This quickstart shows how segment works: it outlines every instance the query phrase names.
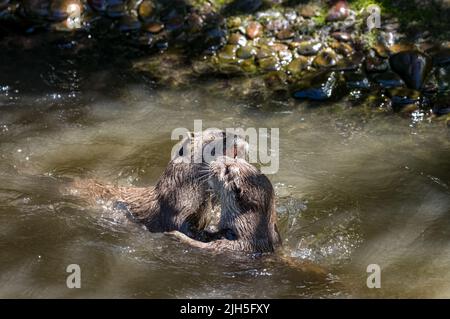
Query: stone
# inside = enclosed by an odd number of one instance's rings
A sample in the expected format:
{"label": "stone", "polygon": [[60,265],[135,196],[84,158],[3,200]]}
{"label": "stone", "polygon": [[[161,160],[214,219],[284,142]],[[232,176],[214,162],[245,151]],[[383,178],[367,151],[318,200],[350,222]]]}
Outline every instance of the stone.
{"label": "stone", "polygon": [[227,62],[234,61],[236,58],[236,52],[238,48],[238,46],[236,45],[226,45],[219,51],[218,55],[220,62]]}
{"label": "stone", "polygon": [[245,46],[247,42],[247,39],[241,33],[237,32],[230,34],[228,41],[228,44],[232,44],[236,45]]}
{"label": "stone", "polygon": [[393,71],[395,71],[404,81],[408,87],[417,90],[421,89],[426,78],[431,70],[431,62],[430,58],[426,55],[418,51],[404,51],[394,55],[390,57],[389,62]]}
{"label": "stone", "polygon": [[399,110],[403,109],[404,106],[415,104],[419,104],[420,102],[420,93],[419,91],[406,88],[393,88],[388,90],[388,96],[391,98],[393,107],[395,111],[399,111]]}
{"label": "stone", "polygon": [[159,33],[164,27],[164,25],[160,23],[153,22],[148,24],[144,27],[145,32],[146,31],[152,33]]}
{"label": "stone", "polygon": [[307,68],[309,63],[308,64],[308,59],[305,57],[301,56],[299,57],[294,59],[287,65],[286,69],[290,74],[295,75],[299,73]]}
{"label": "stone", "polygon": [[253,21],[247,25],[246,32],[247,37],[251,39],[254,39],[262,35],[263,28],[261,24],[259,22]]}
{"label": "stone", "polygon": [[395,73],[391,71],[386,71],[388,72],[378,73],[373,76],[373,81],[377,83],[382,88],[391,88],[404,86],[404,83],[402,79]]}
{"label": "stone", "polygon": [[335,3],[330,9],[326,17],[326,21],[330,22],[337,21],[345,20],[349,15],[350,11],[348,6],[347,1],[341,0]]}
{"label": "stone", "polygon": [[320,50],[322,48],[322,44],[319,42],[304,41],[297,44],[297,52],[302,55],[308,56],[312,55],[316,55]]}
{"label": "stone", "polygon": [[224,12],[230,14],[237,14],[241,13],[246,14],[252,13],[258,10],[263,4],[262,0],[234,0],[227,4],[224,9]]}
{"label": "stone", "polygon": [[450,114],[450,95],[441,95],[437,97],[436,97],[432,104],[432,112],[438,116],[446,115]]}
{"label": "stone", "polygon": [[293,85],[292,90],[294,98],[305,99],[313,100],[318,101],[328,100],[334,96],[338,87],[339,81],[339,77],[337,72],[331,71],[333,72],[321,72],[317,74],[312,75],[311,77]]}
{"label": "stone", "polygon": [[445,65],[450,64],[450,48],[445,48],[440,50],[439,50],[433,54],[433,64],[436,66],[441,66]]}
{"label": "stone", "polygon": [[152,16],[154,12],[154,5],[152,1],[148,0],[145,0],[139,5],[138,10],[138,14],[140,19],[144,21],[148,21]]}
{"label": "stone", "polygon": [[253,57],[256,53],[256,51],[253,47],[247,46],[243,46],[245,47],[239,47],[236,52],[236,56],[241,59],[249,59]]}
{"label": "stone", "polygon": [[280,65],[278,60],[275,56],[271,56],[266,58],[260,59],[258,59],[258,63],[261,68],[265,71],[276,71],[280,69]]}
{"label": "stone", "polygon": [[299,12],[300,15],[305,18],[310,18],[315,17],[318,13],[320,9],[320,8],[314,5],[308,4],[300,7]]}
{"label": "stone", "polygon": [[337,57],[335,52],[331,49],[327,49],[323,50],[315,57],[313,61],[313,65],[318,68],[326,68],[334,66],[337,64]]}
{"label": "stone", "polygon": [[332,33],[331,36],[335,39],[342,42],[348,42],[352,41],[352,37],[350,33],[346,32],[341,32],[337,31]]}
{"label": "stone", "polygon": [[347,88],[352,89],[362,89],[366,90],[370,89],[371,86],[370,82],[365,74],[349,72],[344,74],[345,81]]}
{"label": "stone", "polygon": [[381,57],[368,55],[366,58],[364,63],[366,71],[370,73],[375,72],[382,72],[386,71],[389,67],[389,65],[388,60],[380,58]]}

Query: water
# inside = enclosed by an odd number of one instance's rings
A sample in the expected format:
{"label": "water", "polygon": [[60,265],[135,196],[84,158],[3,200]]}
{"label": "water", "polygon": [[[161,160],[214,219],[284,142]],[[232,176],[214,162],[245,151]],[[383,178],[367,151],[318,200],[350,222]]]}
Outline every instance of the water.
{"label": "water", "polygon": [[[2,52],[0,83],[0,297],[273,297],[450,297],[450,147],[448,130],[443,123],[413,122],[408,118],[367,112],[363,106],[351,107],[342,102],[311,108],[304,103],[276,100],[248,101],[214,93],[208,81],[193,84],[190,88],[159,88],[146,78],[125,72],[128,64],[100,55],[75,57],[60,50],[29,49]],[[88,206],[77,198],[61,194],[58,190],[74,177],[93,178],[122,185],[152,185],[168,162],[172,145],[170,134],[175,127],[193,128],[194,119],[203,119],[203,127],[276,127],[280,129],[280,168],[278,173],[269,176],[276,189],[279,226],[284,242],[284,252],[300,262],[310,262],[326,269],[329,275],[320,279],[274,259],[256,259],[215,255],[189,248],[162,234],[152,234],[138,226],[115,219],[108,208]],[[79,263],[82,271],[82,289],[66,288],[66,266]],[[382,289],[367,289],[366,266],[378,263],[382,269]]]}

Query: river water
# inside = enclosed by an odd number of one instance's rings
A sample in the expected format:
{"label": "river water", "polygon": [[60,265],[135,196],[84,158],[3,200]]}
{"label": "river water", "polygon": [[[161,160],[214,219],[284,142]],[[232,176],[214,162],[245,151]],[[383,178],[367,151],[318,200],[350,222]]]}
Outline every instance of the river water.
{"label": "river water", "polygon": [[[416,122],[396,114],[385,114],[366,110],[364,105],[350,107],[343,101],[312,107],[303,102],[273,99],[250,101],[212,92],[205,81],[186,87],[170,88],[157,86],[146,78],[125,72],[126,64],[102,53],[89,57],[67,57],[60,45],[59,50],[21,49],[2,50],[0,76],[0,296],[25,298],[68,297],[141,297],[145,298],[204,297],[342,298],[363,297],[450,297],[450,145],[448,128],[441,122]],[[122,185],[153,185],[169,160],[171,147],[175,142],[170,139],[172,130],[180,126],[192,130],[195,119],[201,119],[204,127],[279,128],[280,156],[279,172],[269,175],[277,193],[278,224],[284,241],[284,253],[296,259],[299,263],[308,262],[326,269],[328,276],[320,279],[271,259],[256,259],[225,255],[214,255],[182,245],[162,234],[152,234],[138,226],[115,219],[107,207],[91,207],[74,197],[62,194],[59,190],[74,177],[91,178]],[[66,266],[77,263],[81,268],[82,284],[81,289],[68,289]],[[368,264],[378,264],[381,268],[381,289],[369,289],[366,284]]]}

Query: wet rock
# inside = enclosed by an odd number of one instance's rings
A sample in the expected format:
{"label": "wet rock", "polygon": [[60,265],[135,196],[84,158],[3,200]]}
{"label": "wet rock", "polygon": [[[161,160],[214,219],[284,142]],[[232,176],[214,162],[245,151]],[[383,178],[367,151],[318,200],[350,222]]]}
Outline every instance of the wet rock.
{"label": "wet rock", "polygon": [[445,65],[450,64],[450,48],[445,48],[438,51],[433,54],[433,64],[436,66],[441,66]]}
{"label": "wet rock", "polygon": [[275,56],[276,54],[270,47],[266,46],[261,46],[257,51],[257,58],[260,59],[267,58],[271,56]]}
{"label": "wet rock", "polygon": [[339,41],[344,42],[348,42],[352,41],[352,37],[350,33],[346,32],[333,32],[331,35],[333,38]]}
{"label": "wet rock", "polygon": [[222,47],[226,42],[226,31],[218,27],[216,27],[207,30],[202,36],[197,39],[195,46],[197,48],[199,48],[207,53],[212,53],[216,51]]}
{"label": "wet rock", "polygon": [[246,29],[246,34],[248,38],[253,39],[254,39],[262,35],[263,28],[261,24],[259,22],[253,21],[249,23]]}
{"label": "wet rock", "polygon": [[389,46],[388,50],[390,55],[395,54],[406,51],[411,51],[415,50],[414,44],[410,43],[406,43],[402,42],[403,43],[392,44],[394,45]]}
{"label": "wet rock", "polygon": [[241,33],[237,32],[236,32],[234,33],[233,33],[229,36],[228,43],[231,44],[243,46],[245,46],[247,42],[247,39]]}
{"label": "wet rock", "polygon": [[226,45],[219,51],[218,56],[220,61],[223,62],[227,62],[234,61],[236,58],[236,52],[238,48],[238,46],[236,45]]}
{"label": "wet rock", "polygon": [[140,19],[145,22],[146,21],[147,21],[151,18],[154,13],[155,9],[155,7],[152,1],[148,0],[145,0],[139,5],[138,10],[138,14]]}
{"label": "wet rock", "polygon": [[404,88],[394,88],[388,90],[388,95],[391,99],[392,101],[392,105],[394,110],[397,111],[403,110],[405,106],[413,105],[417,105],[418,106],[420,102],[420,91]]}
{"label": "wet rock", "polygon": [[344,20],[349,16],[350,11],[348,5],[346,1],[337,1],[330,9],[326,17],[326,21],[330,22]]}
{"label": "wet rock", "polygon": [[240,66],[243,71],[247,73],[255,73],[258,71],[257,67],[254,63],[254,60],[250,58],[243,60],[240,64]]}
{"label": "wet rock", "polygon": [[345,81],[347,88],[352,89],[362,89],[367,90],[371,88],[370,82],[365,74],[361,73],[356,73],[351,72],[344,74]]}
{"label": "wet rock", "polygon": [[289,27],[289,23],[286,19],[282,18],[278,18],[278,19],[269,20],[267,24],[265,26],[268,31],[275,32],[285,29]]}
{"label": "wet rock", "polygon": [[287,91],[288,89],[286,75],[284,72],[277,71],[273,71],[264,76],[264,81],[267,87],[271,90],[276,92],[283,91]]}
{"label": "wet rock", "polygon": [[127,14],[126,2],[121,0],[108,0],[108,5],[106,9],[106,13],[109,17],[114,18],[118,18],[123,16]]}
{"label": "wet rock", "polygon": [[308,4],[300,7],[299,12],[300,15],[305,18],[311,18],[315,16],[319,13],[320,9],[318,6]]}
{"label": "wet rock", "polygon": [[370,73],[377,72],[382,72],[386,71],[389,67],[389,65],[388,60],[380,58],[380,57],[372,55],[368,55],[365,60],[365,63],[364,63],[366,71]]}
{"label": "wet rock", "polygon": [[374,75],[373,77],[373,81],[375,82],[383,88],[391,88],[404,86],[404,82],[403,81],[396,73],[389,71],[381,73],[379,73]]}
{"label": "wet rock", "polygon": [[353,54],[354,50],[353,49],[349,44],[341,42],[336,41],[332,43],[331,43],[330,47],[336,51],[338,53],[344,56],[348,56],[352,54]]}
{"label": "wet rock", "polygon": [[242,19],[238,16],[234,16],[227,19],[227,27],[230,29],[235,29],[241,26],[242,24]]}
{"label": "wet rock", "polygon": [[447,91],[450,89],[450,67],[441,67],[436,69],[435,75],[437,82],[438,89],[442,92]]}
{"label": "wet rock", "polygon": [[293,30],[291,28],[287,28],[280,31],[276,34],[277,39],[281,40],[285,40],[288,39],[293,38],[295,34]]}
{"label": "wet rock", "polygon": [[236,52],[236,56],[240,59],[249,59],[253,57],[256,53],[256,49],[250,46],[243,46],[245,47],[240,47]]}
{"label": "wet rock", "polygon": [[121,17],[118,23],[119,30],[125,32],[141,29],[141,24],[140,20],[137,17],[128,15],[126,16]]}
{"label": "wet rock", "polygon": [[164,27],[165,26],[161,23],[153,22],[148,24],[144,27],[145,32],[146,31],[152,33],[159,33]]}
{"label": "wet rock", "polygon": [[315,57],[313,61],[313,65],[318,68],[326,68],[334,66],[337,64],[337,58],[336,54],[333,50],[329,49],[324,49],[326,50],[323,50]]}
{"label": "wet rock", "polygon": [[256,11],[260,8],[261,8],[263,4],[262,0],[233,0],[232,2],[225,6],[224,11],[227,14],[236,14],[243,13],[247,14],[252,13]]}
{"label": "wet rock", "polygon": [[316,55],[320,50],[322,48],[322,44],[319,42],[303,41],[305,42],[302,42],[298,43],[297,48],[297,52],[302,55],[308,56],[312,55]]}
{"label": "wet rock", "polygon": [[285,65],[291,62],[293,56],[291,52],[287,49],[283,49],[285,50],[281,50],[277,51],[279,59],[280,59],[281,64]]}
{"label": "wet rock", "polygon": [[307,99],[319,101],[326,100],[332,98],[335,94],[338,87],[339,81],[339,77],[338,73],[333,71],[334,72],[323,72],[314,75],[307,79],[305,79],[298,83],[294,84],[291,89],[295,98],[303,99]]}
{"label": "wet rock", "polygon": [[260,59],[258,61],[259,66],[265,71],[276,71],[280,69],[280,65],[278,60],[277,57],[273,56],[271,56],[266,58]]}
{"label": "wet rock", "polygon": [[389,56],[389,49],[382,43],[376,43],[376,44],[372,46],[372,48],[377,55],[379,57],[384,58],[388,58]]}
{"label": "wet rock", "polygon": [[188,16],[187,21],[187,28],[188,28],[187,32],[193,34],[191,33],[196,33],[201,32],[205,23],[204,22],[203,18],[199,14],[193,13],[192,13]]}
{"label": "wet rock", "polygon": [[439,95],[433,102],[432,112],[438,116],[450,114],[450,95]]}
{"label": "wet rock", "polygon": [[297,18],[297,14],[295,10],[291,9],[287,9],[284,13],[284,15],[289,22],[293,23],[295,22]]}
{"label": "wet rock", "polygon": [[300,56],[300,57],[293,59],[288,65],[286,69],[290,74],[294,75],[298,74],[307,68],[309,64],[308,60],[306,57]]}
{"label": "wet rock", "polygon": [[364,59],[364,55],[362,53],[358,52],[354,52],[354,53],[347,56],[339,60],[334,68],[335,70],[348,71],[356,71],[356,70],[361,68],[363,59]]}
{"label": "wet rock", "polygon": [[430,58],[426,55],[417,51],[405,51],[396,54],[390,57],[389,61],[392,69],[402,78],[408,87],[413,89],[420,90],[427,76],[431,70],[431,63]]}

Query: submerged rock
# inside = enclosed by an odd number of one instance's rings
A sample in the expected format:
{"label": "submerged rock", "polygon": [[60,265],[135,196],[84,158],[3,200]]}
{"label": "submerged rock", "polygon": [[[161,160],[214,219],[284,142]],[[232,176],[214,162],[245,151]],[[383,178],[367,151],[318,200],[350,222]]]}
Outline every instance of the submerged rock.
{"label": "submerged rock", "polygon": [[450,114],[450,95],[446,94],[448,95],[441,95],[436,98],[433,102],[432,112],[438,116]]}
{"label": "submerged rock", "polygon": [[308,60],[306,57],[300,56],[300,57],[293,59],[288,65],[286,69],[290,74],[295,75],[299,73],[307,68],[309,64]]}
{"label": "submerged rock", "polygon": [[362,73],[349,73],[351,72],[344,74],[345,81],[347,88],[352,89],[369,89],[371,86],[369,81],[366,75]]}
{"label": "submerged rock", "polygon": [[[392,106],[395,111],[402,111],[406,106],[412,106],[407,109],[413,109],[419,106],[421,97],[419,91],[406,88],[394,88],[388,90],[388,95],[392,101]],[[413,104],[416,107],[412,107]]]}
{"label": "submerged rock", "polygon": [[385,88],[389,88],[400,87],[404,85],[404,83],[402,79],[396,73],[389,71],[387,72],[379,73],[374,75],[373,77],[373,81],[380,85],[380,87]]}
{"label": "submerged rock", "polygon": [[433,64],[436,66],[441,66],[445,65],[450,64],[450,48],[445,48],[438,51],[434,54],[433,55]]}
{"label": "submerged rock", "polygon": [[336,65],[337,61],[337,57],[335,52],[331,49],[325,49],[319,53],[313,61],[313,65],[316,67],[321,68],[326,68],[331,67]]}
{"label": "submerged rock", "polygon": [[413,89],[420,90],[427,76],[431,70],[431,63],[430,58],[426,55],[418,51],[405,51],[396,54],[390,57],[389,61],[392,69],[402,78],[408,87]]}
{"label": "submerged rock", "polygon": [[307,99],[319,101],[330,99],[334,96],[339,83],[339,74],[336,72],[325,72],[313,75],[308,79],[302,80],[302,81],[293,85],[291,89],[295,98],[303,99]]}

